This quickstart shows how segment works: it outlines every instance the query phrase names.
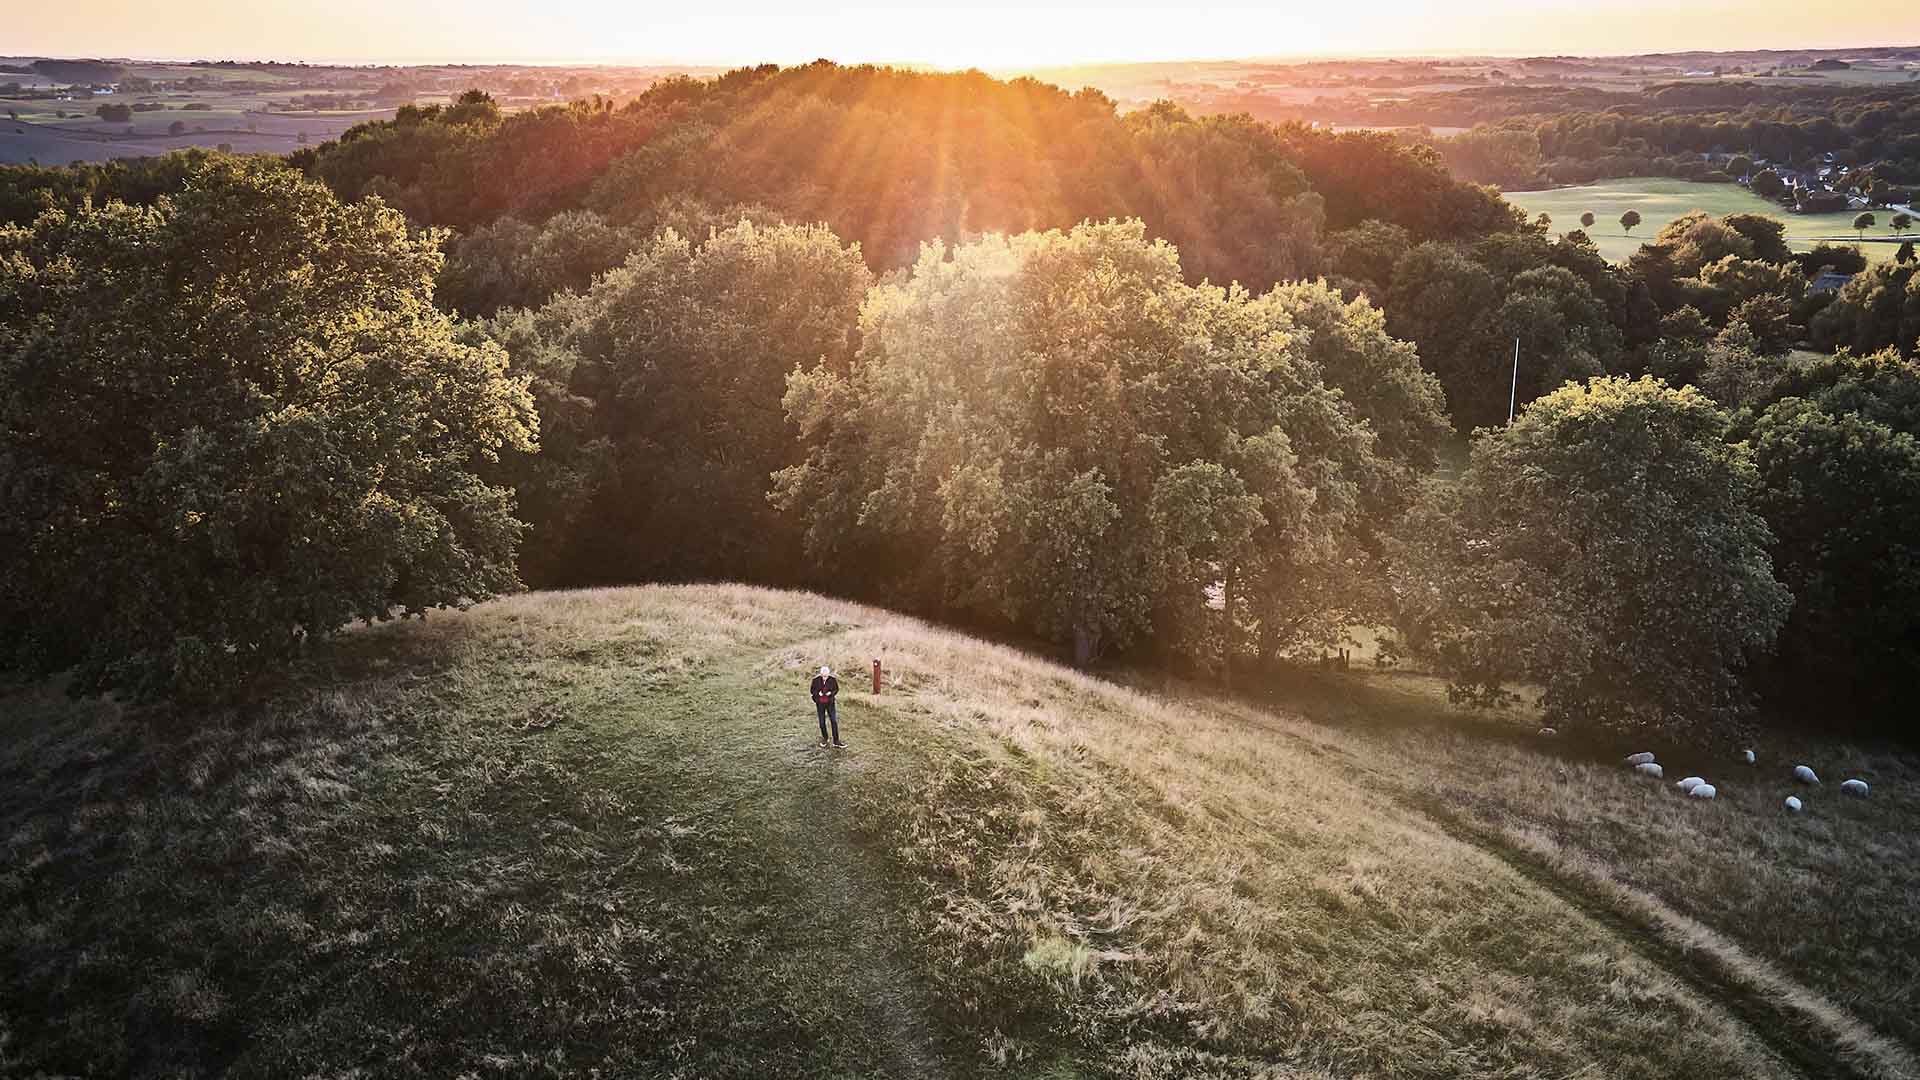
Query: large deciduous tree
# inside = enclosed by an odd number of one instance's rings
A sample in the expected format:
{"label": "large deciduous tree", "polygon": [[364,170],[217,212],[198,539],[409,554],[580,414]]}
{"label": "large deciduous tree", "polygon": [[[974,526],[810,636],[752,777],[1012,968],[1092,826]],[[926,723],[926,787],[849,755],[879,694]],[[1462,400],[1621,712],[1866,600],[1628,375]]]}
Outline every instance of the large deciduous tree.
{"label": "large deciduous tree", "polygon": [[[1442,244],[1421,244],[1398,263],[1386,306],[1391,331],[1416,343],[1423,361],[1441,380],[1456,425],[1463,429],[1506,421],[1512,393],[1521,405],[1565,382],[1611,371],[1622,349],[1622,335],[1609,304],[1595,289],[1596,284],[1625,315],[1627,297],[1610,268],[1584,245],[1525,236],[1496,236],[1481,243],[1470,252]],[[1512,371],[1516,341],[1521,354],[1517,385]]]}
{"label": "large deciduous tree", "polygon": [[0,619],[6,661],[37,671],[81,665],[81,685],[121,684],[210,692],[351,621],[477,600],[514,587],[518,535],[510,491],[483,483],[476,471],[503,448],[531,451],[535,432],[531,401],[498,347],[462,345],[432,303],[432,279],[440,264],[436,237],[411,234],[400,214],[375,202],[344,206],[324,188],[278,166],[216,158],[193,169],[179,193],[141,209],[121,204],[44,214],[31,226],[0,233]]}
{"label": "large deciduous tree", "polygon": [[1913,264],[1880,263],[1854,275],[1810,321],[1809,336],[1812,347],[1824,351],[1846,349],[1866,355],[1894,346],[1904,355],[1913,356],[1920,347],[1920,284]]}
{"label": "large deciduous tree", "polygon": [[858,251],[822,227],[759,227],[744,221],[697,245],[670,231],[659,234],[582,294],[565,292],[537,313],[504,312],[490,327],[528,372],[552,432],[541,458],[513,462],[512,473],[528,498],[533,530],[525,566],[531,582],[562,584],[724,577],[791,582],[806,581],[797,531],[765,502],[771,474],[799,456],[781,406],[787,375],[800,367],[845,370],[860,302],[872,281]]}
{"label": "large deciduous tree", "polygon": [[1914,730],[1905,698],[1920,675],[1920,543],[1913,531],[1920,518],[1920,441],[1858,412],[1830,411],[1814,400],[1792,397],[1776,402],[1754,420],[1746,434],[1756,456],[1761,484],[1757,505],[1774,533],[1773,557],[1780,577],[1796,598],[1762,686],[1781,704],[1818,711],[1818,727],[1903,729],[1909,737]]}
{"label": "large deciduous tree", "polygon": [[1700,392],[1648,380],[1602,379],[1563,388],[1531,404],[1512,426],[1477,438],[1469,466],[1456,483],[1436,487],[1408,522],[1399,550],[1403,612],[1414,641],[1435,656],[1459,698],[1482,703],[1501,699],[1514,682],[1541,686],[1546,714],[1552,722],[1679,726],[1728,717],[1742,706],[1739,670],[1772,642],[1791,600],[1771,573],[1767,524],[1750,508],[1757,476],[1748,450],[1726,441],[1728,417]]}
{"label": "large deciduous tree", "polygon": [[[1369,502],[1396,474],[1383,466],[1367,408],[1383,426],[1425,440],[1441,423],[1433,390],[1361,307],[1348,310],[1325,290],[1254,297],[1239,289],[1184,285],[1177,253],[1128,221],[984,240],[952,250],[930,246],[905,282],[877,287],[862,310],[860,352],[850,371],[817,367],[791,379],[786,401],[807,449],[804,461],[780,474],[775,498],[805,524],[812,554],[888,589],[892,598],[1006,619],[1061,642],[1072,642],[1083,661],[1148,635],[1204,658],[1286,649],[1326,630],[1319,613],[1360,596],[1325,586],[1355,565]],[[1374,397],[1351,400],[1326,383],[1307,339],[1317,332],[1321,359]],[[1414,462],[1432,452],[1416,445],[1403,451]]]}

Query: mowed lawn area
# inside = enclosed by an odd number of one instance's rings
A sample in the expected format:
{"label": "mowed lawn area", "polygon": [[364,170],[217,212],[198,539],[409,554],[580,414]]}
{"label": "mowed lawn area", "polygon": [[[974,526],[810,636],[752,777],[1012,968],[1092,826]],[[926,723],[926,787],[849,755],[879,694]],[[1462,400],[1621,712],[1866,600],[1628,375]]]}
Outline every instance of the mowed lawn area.
{"label": "mowed lawn area", "polygon": [[[349,633],[291,672],[269,700],[242,709],[142,712],[42,685],[0,691],[0,1075],[1165,1077],[1899,1077],[1916,1075],[1913,971],[1920,966],[1920,765],[1909,755],[1839,743],[1761,744],[1758,765],[1737,764],[1734,748],[1673,751],[1667,782],[1635,777],[1605,739],[1541,738],[1527,722],[1462,718],[1421,674],[1306,672],[1226,695],[1207,687],[1097,677],[885,611],[800,593],[698,585],[534,594]],[[822,662],[843,670],[843,751],[819,747],[806,678]],[[1791,764],[1806,759],[1827,778],[1801,817],[1780,810]],[[1671,788],[1687,768],[1720,784],[1719,801],[1689,801]],[[1854,774],[1876,785],[1865,801],[1834,790]],[[875,696],[864,675],[877,656],[890,682]]]}
{"label": "mowed lawn area", "polygon": [[[1696,208],[1716,216],[1734,213],[1755,213],[1773,217],[1785,223],[1788,242],[1795,251],[1808,250],[1823,238],[1835,243],[1855,241],[1857,235],[1852,225],[1859,211],[1822,214],[1797,214],[1762,199],[1737,184],[1711,184],[1665,178],[1628,178],[1581,186],[1538,191],[1505,193],[1505,197],[1532,217],[1544,212],[1552,217],[1552,230],[1555,234],[1579,227],[1581,213],[1592,210],[1597,222],[1588,232],[1603,256],[1615,261],[1627,258],[1643,243],[1651,241],[1666,224]],[[1893,259],[1898,245],[1888,225],[1894,211],[1874,211],[1877,225],[1865,233],[1869,242],[1861,248],[1871,262]],[[1638,211],[1643,221],[1628,234],[1619,225],[1620,216],[1629,209]]]}

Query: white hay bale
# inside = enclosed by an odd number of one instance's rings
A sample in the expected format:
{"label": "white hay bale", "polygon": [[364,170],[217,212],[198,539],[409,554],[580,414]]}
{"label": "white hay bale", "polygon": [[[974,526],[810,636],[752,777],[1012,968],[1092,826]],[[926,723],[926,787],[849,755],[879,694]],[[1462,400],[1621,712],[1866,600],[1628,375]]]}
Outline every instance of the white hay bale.
{"label": "white hay bale", "polygon": [[1800,782],[1812,784],[1819,784],[1820,780],[1815,772],[1810,767],[1803,765],[1796,765],[1793,771],[1794,777]]}
{"label": "white hay bale", "polygon": [[1798,797],[1792,796],[1788,796],[1783,803],[1789,811],[1797,813],[1802,811],[1803,807],[1802,801]]}
{"label": "white hay bale", "polygon": [[1756,760],[1755,752],[1750,749],[1745,749],[1741,751],[1741,760],[1745,763],[1750,764],[1754,764]]}
{"label": "white hay bale", "polygon": [[1655,755],[1650,752],[1640,752],[1628,756],[1625,760],[1625,764],[1635,767],[1655,762]]}
{"label": "white hay bale", "polygon": [[1635,765],[1635,772],[1656,779],[1663,779],[1663,769],[1659,764],[1651,762],[1643,762]]}
{"label": "white hay bale", "polygon": [[1869,785],[1863,781],[1856,779],[1848,779],[1839,786],[1843,792],[1865,798],[1869,793]]}
{"label": "white hay bale", "polygon": [[1714,799],[1718,793],[1714,785],[1702,782],[1688,790],[1688,797],[1702,799]]}
{"label": "white hay bale", "polygon": [[1694,787],[1705,783],[1703,778],[1696,776],[1690,776],[1676,782],[1675,786],[1686,792],[1691,792]]}

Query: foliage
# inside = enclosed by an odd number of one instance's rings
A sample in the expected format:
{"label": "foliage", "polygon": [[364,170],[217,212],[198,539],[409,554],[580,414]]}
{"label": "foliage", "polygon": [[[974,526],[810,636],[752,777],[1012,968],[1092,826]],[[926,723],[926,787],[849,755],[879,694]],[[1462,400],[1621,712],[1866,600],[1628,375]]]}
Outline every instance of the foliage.
{"label": "foliage", "polygon": [[1703,266],[1729,256],[1752,258],[1755,253],[1754,244],[1746,234],[1725,221],[1715,219],[1704,212],[1695,210],[1674,220],[1660,230],[1652,243],[1670,248],[1675,272],[1682,277],[1689,277],[1698,273]]}
{"label": "foliage", "polygon": [[1846,352],[1803,360],[1782,370],[1762,395],[1750,400],[1757,411],[1790,397],[1803,398],[1834,414],[1857,414],[1897,431],[1920,437],[1920,367],[1891,349],[1865,355]]}
{"label": "foliage", "polygon": [[1337,390],[1376,433],[1379,456],[1408,470],[1407,480],[1391,489],[1394,495],[1406,495],[1412,478],[1436,467],[1440,448],[1450,434],[1440,380],[1423,368],[1413,344],[1389,336],[1383,312],[1364,300],[1344,301],[1323,283],[1288,284],[1274,289],[1266,299],[1284,308],[1305,351],[1305,358],[1314,365],[1327,385]]}
{"label": "foliage", "polygon": [[[1854,189],[1881,195],[1880,186],[1920,181],[1920,120],[1915,120],[1911,86],[1846,84],[1817,79],[1787,80],[1691,80],[1623,91],[1561,85],[1479,87],[1451,92],[1384,97],[1328,115],[1323,101],[1316,113],[1344,124],[1387,126],[1470,126],[1473,144],[1525,141],[1547,184],[1583,184],[1610,177],[1666,176],[1729,183],[1743,175],[1742,165],[1767,164],[1749,180],[1754,192],[1775,200],[1787,193],[1775,167],[1811,171],[1831,161],[1872,166],[1846,170],[1840,180]],[[1703,156],[1733,152],[1721,166],[1703,160]]]}
{"label": "foliage", "polygon": [[[1324,638],[1337,605],[1364,606],[1364,594],[1348,589],[1367,507],[1382,504],[1402,476],[1382,466],[1369,420],[1325,382],[1293,328],[1290,306],[1321,331],[1323,357],[1356,385],[1388,375],[1364,406],[1395,430],[1433,432],[1432,393],[1362,305],[1347,308],[1319,288],[1256,299],[1240,289],[1184,285],[1177,254],[1133,221],[981,241],[952,250],[930,246],[907,280],[877,288],[862,310],[859,356],[847,373],[822,366],[793,376],[785,401],[806,445],[805,459],[779,475],[775,499],[805,524],[808,551],[834,569],[857,569],[898,597],[1005,619],[1055,640],[1073,642],[1082,661],[1148,636],[1201,657],[1239,653],[1241,627],[1257,627],[1261,654]],[[1225,619],[1208,614],[1208,590],[1217,590]],[[1425,453],[1417,446],[1397,450],[1404,462]]]}
{"label": "foliage", "polygon": [[565,211],[536,227],[508,215],[450,242],[447,261],[437,281],[436,296],[442,308],[468,315],[490,316],[503,307],[537,307],[562,290],[584,291],[597,275],[623,262],[628,253],[642,246],[649,234],[612,224],[590,211]]}
{"label": "foliage", "polygon": [[89,85],[114,83],[122,77],[125,71],[123,66],[101,60],[87,59],[35,59],[30,66],[32,70],[54,82],[72,85]]}
{"label": "foliage", "polygon": [[646,102],[616,110],[605,100],[577,101],[504,115],[488,95],[473,90],[447,106],[403,106],[394,120],[357,125],[336,140],[294,155],[293,161],[349,201],[377,193],[406,212],[412,221],[468,230],[509,214],[537,222],[561,210],[580,207],[589,186],[613,160],[649,139],[667,120]]}
{"label": "foliage", "polygon": [[[1490,236],[1470,249],[1438,244],[1421,244],[1397,263],[1386,303],[1389,330],[1417,345],[1423,362],[1442,382],[1456,427],[1465,429],[1506,420],[1510,390],[1522,404],[1568,381],[1614,370],[1620,361],[1629,310],[1627,287],[1617,272],[1576,239],[1549,240],[1536,234]],[[1517,389],[1511,376],[1516,339],[1520,342],[1521,368]]]}
{"label": "foliage", "polygon": [[758,226],[744,221],[696,245],[668,230],[657,236],[579,295],[563,292],[538,312],[505,312],[487,327],[530,378],[547,427],[541,456],[509,462],[509,475],[526,498],[533,530],[524,564],[530,581],[553,584],[722,577],[789,582],[806,578],[797,522],[777,516],[765,500],[772,472],[796,459],[796,447],[781,408],[788,373],[804,367],[846,368],[859,305],[872,280],[857,251],[820,227]]}
{"label": "foliage", "polygon": [[1470,464],[1456,484],[1438,485],[1408,523],[1402,543],[1404,617],[1450,679],[1459,699],[1483,704],[1500,700],[1515,680],[1538,684],[1549,722],[1687,727],[1736,715],[1743,704],[1737,675],[1743,664],[1771,644],[1792,599],[1771,573],[1767,524],[1750,508],[1757,476],[1748,450],[1725,440],[1727,416],[1702,394],[1653,381],[1607,378],[1561,389],[1530,405],[1513,425],[1477,437]]}
{"label": "foliage", "polygon": [[1877,352],[1892,346],[1905,356],[1914,356],[1920,337],[1920,292],[1914,283],[1914,264],[1889,263],[1876,265],[1854,275],[1813,318],[1808,330],[1813,347],[1825,352],[1845,348],[1861,354]]}
{"label": "foliage", "polygon": [[1810,279],[1827,269],[1846,274],[1855,274],[1867,269],[1866,257],[1855,247],[1822,243],[1815,245],[1806,252],[1794,255],[1793,260],[1799,267],[1803,275]]}
{"label": "foliage", "polygon": [[1367,220],[1387,221],[1405,228],[1418,240],[1456,240],[1487,234],[1520,231],[1525,225],[1526,215],[1505,201],[1491,188],[1452,180],[1441,157],[1433,148],[1399,139],[1390,132],[1364,130],[1341,132],[1294,123],[1282,125],[1277,129],[1299,169],[1325,201],[1326,219],[1332,228],[1348,228]]}
{"label": "foliage", "polygon": [[151,205],[161,195],[179,192],[186,180],[222,155],[199,148],[189,148],[153,157],[119,159],[100,163],[79,162],[61,167],[28,165],[0,167],[0,224],[30,225],[45,210],[57,208],[74,211],[90,203],[101,206],[113,200],[141,206]]}
{"label": "foliage", "polygon": [[1694,279],[1677,281],[1678,295],[1687,304],[1700,310],[1716,325],[1724,326],[1735,309],[1757,298],[1770,297],[1789,307],[1798,300],[1805,286],[1804,280],[1790,268],[1732,254],[1728,254],[1700,267]]}
{"label": "foliage", "polygon": [[1786,300],[1777,293],[1761,292],[1741,302],[1728,317],[1726,328],[1719,335],[1723,343],[1737,339],[1757,353],[1768,356],[1782,356],[1790,350],[1797,335],[1791,320],[1791,310]]}
{"label": "foliage", "polygon": [[909,266],[923,241],[1062,226],[1089,219],[1137,216],[1181,250],[1190,280],[1237,281],[1256,289],[1319,271],[1319,230],[1376,218],[1401,224],[1422,239],[1450,239],[1518,228],[1518,218],[1496,193],[1454,181],[1433,151],[1374,133],[1333,133],[1230,116],[1193,117],[1167,102],[1121,116],[1111,100],[1090,89],[1073,94],[1028,78],[1001,82],[977,72],[937,74],[819,62],[799,67],[740,69],[708,81],[668,79],[623,106],[584,102],[504,116],[482,94],[450,107],[407,108],[391,123],[364,125],[299,160],[346,197],[381,192],[419,221],[471,230],[509,213],[533,224],[563,209],[591,209],[619,226],[640,222],[662,200],[693,199],[718,207],[754,204],[787,221],[821,222],[859,246],[876,271]]}
{"label": "foliage", "polygon": [[1243,283],[1255,289],[1312,274],[1319,266],[1319,235],[1324,217],[1323,200],[1293,161],[1294,151],[1271,126],[1244,116],[1191,118],[1178,108],[1163,103],[1124,117],[1140,175],[1132,184],[1138,193],[1106,211],[1104,216],[1136,215],[1154,223],[1156,232],[1179,250],[1188,279]]}
{"label": "foliage", "polygon": [[[1914,734],[1906,697],[1920,675],[1920,548],[1912,527],[1920,518],[1920,440],[1856,411],[1830,411],[1815,400],[1789,396],[1765,408],[1742,434],[1753,449],[1761,482],[1756,503],[1774,535],[1772,556],[1778,575],[1796,599],[1760,684],[1779,705],[1800,710],[1807,723],[1838,730],[1876,729],[1910,738]],[[1920,371],[1911,362],[1888,359],[1876,362],[1900,367],[1908,385],[1920,385]]]}
{"label": "foliage", "polygon": [[1525,190],[1540,186],[1542,160],[1538,138],[1533,133],[1519,130],[1477,127],[1453,136],[1436,140],[1434,144],[1451,172],[1464,179],[1512,190]]}
{"label": "foliage", "polygon": [[482,483],[474,469],[503,448],[531,451],[535,424],[528,397],[498,348],[461,346],[430,300],[439,258],[434,237],[410,235],[400,215],[375,203],[343,207],[327,190],[277,166],[221,158],[190,170],[180,193],[145,209],[120,204],[45,215],[0,240],[0,488],[0,605],[8,664],[41,671],[81,665],[80,686],[114,685],[213,693],[351,621],[479,600],[513,587],[518,532],[510,491]]}
{"label": "foliage", "polygon": [[1720,221],[1744,238],[1751,247],[1751,256],[1763,262],[1781,264],[1789,262],[1793,255],[1785,239],[1785,224],[1777,218],[1754,213],[1732,213],[1723,216]]}
{"label": "foliage", "polygon": [[1387,297],[1398,262],[1414,246],[1412,236],[1405,228],[1370,218],[1353,227],[1329,234],[1323,245],[1326,266],[1336,281],[1379,300]]}

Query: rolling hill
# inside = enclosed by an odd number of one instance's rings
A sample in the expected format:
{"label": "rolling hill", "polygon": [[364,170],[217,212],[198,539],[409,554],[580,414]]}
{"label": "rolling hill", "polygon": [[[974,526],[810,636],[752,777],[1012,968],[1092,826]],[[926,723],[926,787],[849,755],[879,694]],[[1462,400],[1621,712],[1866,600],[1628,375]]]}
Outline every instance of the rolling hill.
{"label": "rolling hill", "polygon": [[[1913,759],[1860,747],[1763,747],[1758,766],[1679,758],[1718,782],[1722,797],[1703,804],[1619,769],[1611,745],[1557,740],[1449,715],[1418,675],[1307,673],[1225,698],[1195,687],[1136,689],[887,612],[814,596],[725,585],[524,594],[462,612],[356,630],[316,653],[265,703],[234,711],[144,712],[35,685],[0,694],[0,1072],[157,1075],[1086,1076],[1913,1076],[1920,807]],[[821,662],[848,672],[841,713],[848,749],[820,748],[804,683]],[[1787,759],[1812,759],[1830,781],[1799,819],[1778,811]],[[1842,774],[1875,782],[1864,802],[1831,791]],[[879,696],[864,681],[873,657],[890,673]]]}

